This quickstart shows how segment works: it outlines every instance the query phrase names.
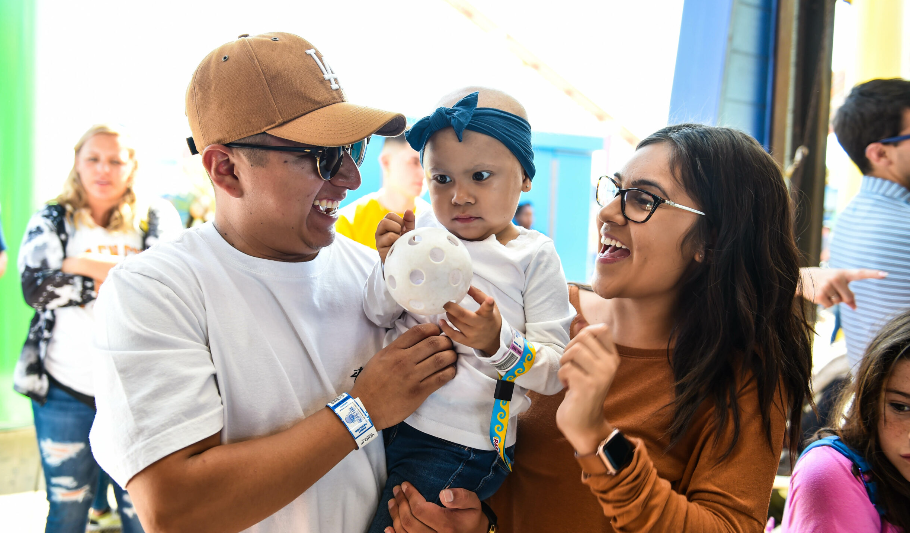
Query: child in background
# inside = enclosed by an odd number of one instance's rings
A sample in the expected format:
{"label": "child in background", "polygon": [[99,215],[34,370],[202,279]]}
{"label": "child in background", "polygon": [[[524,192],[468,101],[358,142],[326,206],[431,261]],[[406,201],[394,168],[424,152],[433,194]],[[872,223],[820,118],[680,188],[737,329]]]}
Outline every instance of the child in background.
{"label": "child in background", "polygon": [[910,312],[905,312],[888,322],[870,344],[863,357],[854,383],[844,389],[836,412],[844,412],[844,407],[849,404],[846,415],[839,418],[835,428],[819,430],[816,441],[809,445],[800,457],[792,475],[782,523],[782,532],[814,532],[887,533],[910,532]]}
{"label": "child in background", "polygon": [[[456,377],[428,398],[415,413],[400,424],[384,430],[388,478],[370,533],[379,533],[392,524],[387,504],[393,497],[393,488],[406,480],[429,499],[447,488],[463,488],[476,492],[481,500],[491,497],[511,470],[517,417],[530,406],[527,389],[549,395],[560,391],[559,361],[569,338],[569,326],[575,314],[569,302],[566,280],[552,240],[536,231],[517,227],[511,223],[521,192],[530,191],[535,171],[530,128],[524,108],[515,99],[497,90],[470,88],[443,97],[440,107],[406,133],[409,144],[418,151],[427,177],[432,209],[415,219],[413,213],[390,214],[377,226],[376,239],[380,259],[365,286],[364,310],[375,324],[389,328],[387,343],[417,323],[435,322],[454,342],[458,357]],[[390,296],[381,269],[392,243],[415,227],[443,227],[460,239],[472,257],[474,276],[468,296],[458,303],[448,302],[445,315],[421,316],[408,313]]]}

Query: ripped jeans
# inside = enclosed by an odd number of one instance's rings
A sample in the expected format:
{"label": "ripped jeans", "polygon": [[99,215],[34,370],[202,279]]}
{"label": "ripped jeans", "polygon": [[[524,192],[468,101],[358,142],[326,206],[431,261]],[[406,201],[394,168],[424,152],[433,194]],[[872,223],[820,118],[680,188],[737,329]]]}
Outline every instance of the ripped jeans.
{"label": "ripped jeans", "polygon": [[[36,402],[32,402],[34,418],[49,504],[46,533],[85,533],[87,524],[88,514],[98,484],[100,468],[92,455],[89,442],[89,433],[96,413],[93,409],[52,384],[49,389],[46,403],[42,406]],[[143,529],[128,494],[112,481],[122,523],[122,533],[141,533]]]}

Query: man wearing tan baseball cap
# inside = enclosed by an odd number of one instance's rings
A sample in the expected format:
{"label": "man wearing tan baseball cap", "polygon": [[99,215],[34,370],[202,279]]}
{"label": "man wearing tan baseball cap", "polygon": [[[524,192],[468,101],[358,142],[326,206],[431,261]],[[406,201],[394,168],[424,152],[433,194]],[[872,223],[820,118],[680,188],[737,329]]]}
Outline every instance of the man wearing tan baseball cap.
{"label": "man wearing tan baseball cap", "polygon": [[377,432],[407,418],[429,394],[454,377],[455,353],[436,325],[416,327],[383,350],[383,332],[363,316],[362,288],[375,260],[371,250],[333,232],[338,203],[361,183],[358,168],[370,135],[399,135],[406,124],[402,115],[347,103],[339,76],[317,48],[300,37],[280,32],[253,36],[243,35],[211,52],[196,69],[186,94],[186,112],[192,133],[189,145],[200,157],[216,189],[216,220],[191,229],[175,242],[158,245],[112,270],[96,304],[96,380],[98,413],[90,437],[97,461],[123,486],[127,486],[146,530],[309,532],[355,532],[367,530],[385,480],[384,450]]}

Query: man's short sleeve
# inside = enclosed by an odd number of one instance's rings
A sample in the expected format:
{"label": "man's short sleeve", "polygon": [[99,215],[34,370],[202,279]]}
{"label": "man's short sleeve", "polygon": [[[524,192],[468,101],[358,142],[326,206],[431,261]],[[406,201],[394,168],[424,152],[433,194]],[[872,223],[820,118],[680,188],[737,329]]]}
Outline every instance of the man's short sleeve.
{"label": "man's short sleeve", "polygon": [[160,276],[166,283],[142,273],[129,270],[129,262],[110,271],[94,308],[96,323],[93,371],[97,412],[90,436],[93,453],[99,464],[123,487],[136,474],[159,459],[219,432],[223,426],[223,408],[208,343],[204,303],[198,283],[179,283],[174,276]]}

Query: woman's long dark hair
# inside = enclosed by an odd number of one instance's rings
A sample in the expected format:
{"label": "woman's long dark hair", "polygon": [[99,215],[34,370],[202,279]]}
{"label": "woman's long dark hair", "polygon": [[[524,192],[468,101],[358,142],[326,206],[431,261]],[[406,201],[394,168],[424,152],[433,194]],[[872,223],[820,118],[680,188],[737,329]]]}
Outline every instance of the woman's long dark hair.
{"label": "woman's long dark hair", "polygon": [[892,524],[910,532],[910,482],[901,474],[884,454],[880,445],[878,433],[878,423],[882,415],[883,395],[888,378],[899,360],[910,360],[910,310],[891,320],[878,334],[870,344],[863,358],[854,383],[843,391],[837,413],[844,413],[846,405],[850,405],[847,415],[841,419],[834,430],[820,430],[821,434],[834,432],[849,446],[863,455],[870,462],[872,469],[871,477],[876,481],[879,501],[886,510],[885,519]]}
{"label": "woman's long dark hair", "polygon": [[722,458],[732,452],[740,436],[741,417],[737,394],[747,380],[756,380],[759,406],[768,443],[773,447],[770,414],[777,394],[789,422],[788,441],[793,454],[800,438],[800,422],[803,403],[811,398],[811,330],[799,292],[800,253],[795,243],[791,199],[779,166],[755,139],[737,130],[693,124],[679,124],[661,129],[640,142],[637,148],[660,143],[670,147],[670,169],[704,212],[682,243],[684,252],[704,251],[704,260],[693,263],[683,278],[674,332],[675,346],[671,362],[675,379],[675,397],[672,404],[675,414],[669,428],[672,447],[681,440],[702,403],[713,402],[716,440],[732,422],[732,439]]}

